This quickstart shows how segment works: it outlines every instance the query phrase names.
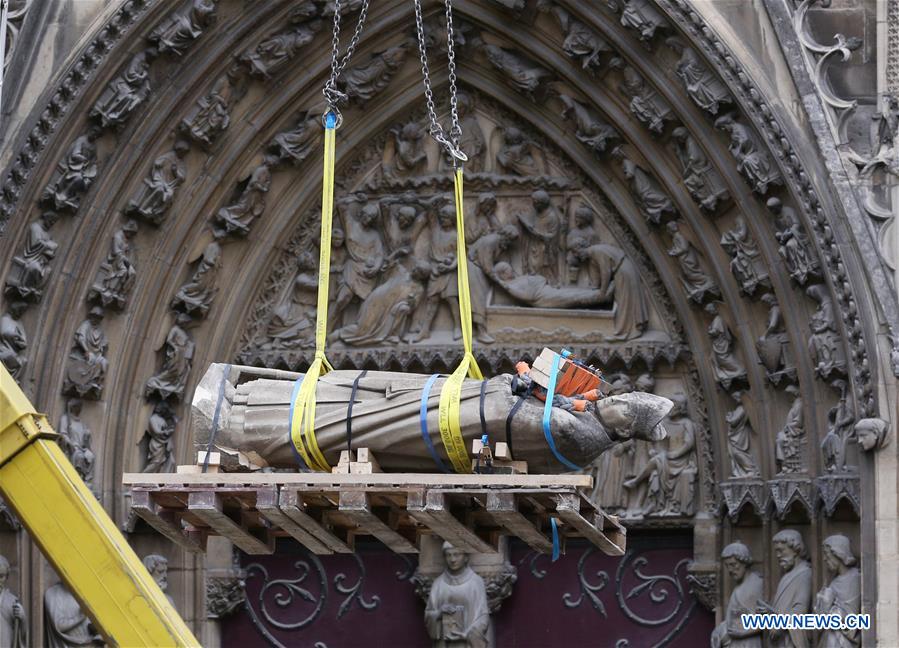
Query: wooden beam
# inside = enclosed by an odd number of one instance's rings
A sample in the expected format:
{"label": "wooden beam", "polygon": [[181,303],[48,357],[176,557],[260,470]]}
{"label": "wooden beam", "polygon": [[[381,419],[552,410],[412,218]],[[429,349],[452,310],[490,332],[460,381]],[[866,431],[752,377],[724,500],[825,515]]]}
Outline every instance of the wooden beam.
{"label": "wooden beam", "polygon": [[194,491],[188,495],[188,511],[206,524],[219,535],[223,536],[245,552],[252,555],[267,554],[274,554],[274,538],[269,534],[266,543],[253,535],[246,527],[236,522],[224,512],[223,499],[222,493],[213,491]]}
{"label": "wooden beam", "polygon": [[260,515],[270,522],[274,527],[282,529],[303,545],[314,554],[334,554],[333,550],[321,542],[284,513],[279,507],[278,499],[279,499],[277,486],[273,486],[269,488],[257,490],[256,508]]}
{"label": "wooden beam", "polygon": [[456,547],[468,553],[486,553],[493,554],[497,553],[497,549],[483,540],[473,531],[461,523],[450,511],[444,491],[417,489],[409,492],[406,507],[411,517],[427,527],[436,534]]}
{"label": "wooden beam", "polygon": [[418,553],[418,549],[399,533],[389,527],[371,511],[370,498],[368,493],[360,491],[340,491],[338,511],[357,526],[357,533],[373,535],[396,553]]}
{"label": "wooden beam", "polygon": [[132,491],[131,496],[131,505],[134,512],[157,531],[186,550],[193,553],[205,553],[205,536],[201,534],[195,539],[182,527],[181,522],[174,510],[162,508],[153,500],[152,493],[148,491]]}
{"label": "wooden beam", "polygon": [[601,514],[591,513],[592,522],[580,514],[580,503],[579,496],[575,494],[557,494],[552,496],[556,504],[556,511],[559,518],[581,535],[589,540],[607,555],[616,556],[624,555],[626,546],[623,526],[615,530],[611,538],[602,531],[604,520]]}
{"label": "wooden beam", "polygon": [[548,554],[552,553],[552,542],[528,518],[523,515],[519,509],[516,497],[513,493],[505,492],[491,492],[487,494],[486,510],[498,525],[506,529],[511,535],[519,537],[523,540],[533,549],[539,552]]}
{"label": "wooden beam", "polygon": [[295,489],[282,488],[279,497],[279,508],[284,515],[314,538],[322,545],[328,549],[328,553],[352,553],[352,549],[343,541],[322,525],[306,512],[302,499]]}

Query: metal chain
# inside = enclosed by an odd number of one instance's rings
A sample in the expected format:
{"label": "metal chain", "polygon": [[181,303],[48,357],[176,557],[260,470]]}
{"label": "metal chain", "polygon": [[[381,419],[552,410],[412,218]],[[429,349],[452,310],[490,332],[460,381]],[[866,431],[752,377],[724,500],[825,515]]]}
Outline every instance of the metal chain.
{"label": "metal chain", "polygon": [[335,7],[332,36],[331,61],[331,74],[323,89],[328,108],[323,116],[323,120],[328,113],[333,113],[337,119],[336,128],[342,123],[342,116],[338,107],[338,103],[347,99],[347,95],[337,89],[338,80],[353,54],[361,36],[369,5],[369,0],[364,0],[361,8],[359,17],[353,35],[342,60],[340,59],[339,46],[341,10],[341,0],[334,0]]}
{"label": "metal chain", "polygon": [[438,143],[442,145],[451,156],[454,166],[459,162],[467,162],[467,155],[458,147],[462,132],[457,108],[456,71],[454,51],[454,37],[452,19],[452,0],[445,0],[447,27],[447,39],[448,69],[450,96],[451,127],[448,135],[437,119],[426,49],[424,30],[422,15],[421,0],[413,0],[418,41],[427,109],[430,122],[429,133]]}

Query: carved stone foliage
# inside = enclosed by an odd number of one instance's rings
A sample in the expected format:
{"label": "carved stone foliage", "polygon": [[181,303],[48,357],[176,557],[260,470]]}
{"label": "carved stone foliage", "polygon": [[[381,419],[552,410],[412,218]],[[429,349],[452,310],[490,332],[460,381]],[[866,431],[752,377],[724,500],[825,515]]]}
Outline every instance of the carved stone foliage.
{"label": "carved stone foliage", "polygon": [[705,311],[713,317],[707,330],[711,342],[712,352],[712,366],[716,380],[725,391],[730,391],[738,386],[747,384],[747,375],[745,367],[736,355],[733,335],[721,315],[716,304],[713,302],[706,305]]}
{"label": "carved stone foliage", "polygon": [[208,619],[223,619],[234,613],[246,600],[246,586],[243,574],[225,576],[206,576],[206,614]]}
{"label": "carved stone foliage", "polygon": [[695,563],[691,563],[688,567],[686,579],[689,584],[689,591],[704,608],[712,612],[717,608],[718,592],[718,580],[716,571],[711,571],[695,568]]}
{"label": "carved stone foliage", "polygon": [[765,369],[767,378],[775,387],[782,382],[796,382],[796,374],[789,337],[786,332],[781,310],[774,293],[766,293],[761,296],[761,301],[767,305],[769,309],[765,333],[755,342],[760,362]]}
{"label": "carved stone foliage", "polygon": [[59,426],[57,430],[59,434],[59,444],[71,462],[78,474],[90,489],[93,485],[95,456],[92,449],[92,438],[90,429],[81,419],[83,404],[82,400],[78,398],[71,398],[66,403],[66,409],[59,422]]}
{"label": "carved stone foliage", "polygon": [[404,43],[373,54],[365,63],[347,68],[340,78],[338,84],[342,92],[355,104],[361,106],[386,88],[395,74],[405,61],[408,51],[408,45]]}
{"label": "carved stone foliage", "polygon": [[754,191],[761,194],[766,194],[770,185],[782,185],[783,181],[777,168],[767,151],[760,145],[751,129],[737,120],[732,113],[719,117],[715,122],[715,127],[728,133],[730,137],[729,150],[736,160],[738,169],[744,176]]}
{"label": "carved stone foliage", "polygon": [[808,343],[809,350],[816,373],[821,379],[828,380],[833,376],[838,376],[846,375],[846,361],[845,352],[836,329],[836,324],[834,306],[827,287],[823,284],[815,284],[806,289],[807,295],[818,303],[818,308],[809,321],[809,326],[811,333]]}
{"label": "carved stone foliage", "polygon": [[271,168],[266,162],[257,166],[248,178],[238,184],[234,191],[232,201],[216,213],[213,223],[213,231],[216,237],[221,238],[228,236],[245,237],[256,219],[262,215],[265,209],[265,197],[271,185]]}
{"label": "carved stone foliage", "polygon": [[218,241],[213,241],[207,245],[197,263],[190,279],[179,288],[172,301],[172,309],[196,318],[204,318],[207,314],[214,298],[218,291],[216,284],[217,275],[221,264],[222,249]]}
{"label": "carved stone foliage", "polygon": [[783,205],[779,198],[770,198],[767,202],[767,206],[774,216],[777,229],[776,238],[779,244],[779,252],[783,259],[791,276],[799,285],[803,286],[807,284],[810,279],[820,278],[820,265],[809,240],[802,227],[795,211],[792,207]]}
{"label": "carved stone foliage", "polygon": [[86,399],[98,400],[101,396],[108,366],[106,355],[109,345],[107,337],[101,326],[104,315],[103,307],[95,306],[90,309],[86,319],[78,327],[74,336],[74,344],[68,358],[63,385],[63,393]]}
{"label": "carved stone foliage", "polygon": [[5,292],[8,297],[33,303],[40,301],[50,272],[50,264],[56,253],[59,244],[50,236],[50,230],[60,216],[56,212],[48,210],[43,212],[40,218],[30,223],[22,253],[13,258],[13,264],[6,278]]}
{"label": "carved stone foliage", "polygon": [[144,50],[133,56],[130,62],[123,73],[111,81],[90,112],[90,117],[96,121],[102,128],[121,127],[132,112],[138,108],[149,96],[151,91],[150,76],[150,64],[157,54],[157,50],[152,47]]}
{"label": "carved stone foliage", "polygon": [[105,261],[101,265],[87,296],[89,302],[106,307],[110,307],[122,310],[134,285],[136,272],[132,257],[131,240],[138,231],[137,222],[128,219],[120,229],[115,232],[112,238],[110,251]]}
{"label": "carved stone foliage", "polygon": [[714,214],[720,202],[726,201],[729,197],[729,192],[718,172],[711,165],[703,149],[685,127],[680,126],[671,131],[677,156],[681,164],[684,183],[694,200],[704,209]]}
{"label": "carved stone foliage", "polygon": [[651,131],[656,134],[662,134],[667,123],[675,120],[675,115],[671,107],[643,78],[637,70],[623,62],[621,58],[615,58],[610,61],[611,66],[622,70],[623,81],[620,87],[623,94],[630,98],[629,106],[631,113]]}
{"label": "carved stone foliage", "polygon": [[203,31],[215,21],[215,0],[189,0],[184,8],[173,13],[164,19],[160,23],[151,33],[148,40],[155,45],[159,53],[182,56],[194,41],[202,35]]}
{"label": "carved stone foliage", "polygon": [[562,115],[573,121],[576,127],[576,138],[600,156],[620,141],[620,137],[616,130],[606,122],[591,108],[585,104],[565,94],[560,94],[559,99],[564,107]]}
{"label": "carved stone foliage", "polygon": [[484,43],[483,49],[488,61],[500,72],[505,81],[532,100],[536,100],[542,93],[543,86],[552,76],[550,71],[532,61],[518,52],[494,44]]}
{"label": "carved stone foliage", "polygon": [[757,291],[771,289],[766,262],[750,233],[743,217],[738,217],[734,228],[724,233],[720,241],[722,246],[731,257],[730,269],[740,286],[743,293],[749,296],[754,296]]}
{"label": "carved stone foliage", "polygon": [[549,11],[555,16],[564,35],[562,46],[563,51],[571,58],[580,63],[582,68],[592,73],[601,68],[601,57],[603,53],[615,51],[611,45],[595,31],[586,25],[572,17],[569,12],[550,0],[538,3],[538,8]]}
{"label": "carved stone foliage", "polygon": [[625,155],[620,147],[613,150],[613,155],[621,160],[621,166],[624,176],[628,183],[633,197],[640,211],[650,224],[657,225],[668,217],[677,217],[677,212],[672,200],[664,191],[654,176]]}
{"label": "carved stone foliage", "polygon": [[805,471],[807,463],[806,454],[807,436],[804,422],[803,403],[799,390],[795,385],[788,385],[784,391],[795,398],[788,412],[784,425],[777,434],[775,441],[775,456],[780,474],[799,473]]}
{"label": "carved stone foliage", "polygon": [[681,231],[677,221],[672,221],[667,224],[667,228],[672,240],[671,246],[668,250],[668,255],[676,259],[680,270],[680,277],[681,283],[690,300],[697,304],[704,304],[707,300],[720,298],[720,291],[714,280],[704,268],[701,262],[699,253],[693,245],[684,235]]}
{"label": "carved stone foliage", "polygon": [[651,0],[608,0],[607,5],[614,11],[620,14],[620,21],[623,26],[634,31],[639,39],[648,44],[658,32],[666,30],[670,28],[667,21]]}
{"label": "carved stone foliage", "polygon": [[722,104],[731,104],[733,99],[725,85],[700,59],[695,50],[687,46],[682,40],[673,37],[666,39],[666,44],[678,53],[680,57],[675,69],[682,82],[687,93],[696,104],[713,115],[717,114]]}
{"label": "carved stone foliage", "polygon": [[189,315],[180,312],[166,337],[164,345],[164,359],[160,370],[148,380],[145,391],[148,397],[155,395],[163,400],[170,399],[179,400],[185,389],[191,366],[195,348],[195,344],[186,328],[194,322]]}
{"label": "carved stone foliage", "polygon": [[155,226],[160,225],[167,215],[178,189],[185,181],[185,166],[183,160],[189,150],[189,144],[184,140],[178,139],[172,150],[165,153],[155,159],[148,175],[144,180],[142,186],[124,209],[124,213]]}
{"label": "carved stone foliage", "polygon": [[25,329],[20,320],[27,307],[26,303],[19,301],[12,301],[7,306],[7,310],[0,317],[0,360],[15,380],[21,383],[27,364],[27,337]]}
{"label": "carved stone foliage", "polygon": [[174,472],[175,467],[174,448],[174,442],[173,438],[176,426],[178,420],[168,402],[163,400],[156,403],[149,419],[148,426],[142,444],[144,459],[144,466],[142,472],[149,473],[166,472]]}
{"label": "carved stone foliage", "polygon": [[76,139],[58,165],[58,169],[42,193],[41,202],[49,208],[61,212],[76,212],[80,206],[81,200],[92,184],[97,174],[97,152],[95,142],[101,134],[99,128],[93,127]]}
{"label": "carved stone foliage", "polygon": [[267,36],[254,48],[245,52],[240,58],[252,75],[266,80],[284,69],[291,60],[296,57],[297,53],[311,42],[322,28],[323,22],[316,17],[318,7],[310,0],[303,0],[291,13],[292,24],[289,28]]}

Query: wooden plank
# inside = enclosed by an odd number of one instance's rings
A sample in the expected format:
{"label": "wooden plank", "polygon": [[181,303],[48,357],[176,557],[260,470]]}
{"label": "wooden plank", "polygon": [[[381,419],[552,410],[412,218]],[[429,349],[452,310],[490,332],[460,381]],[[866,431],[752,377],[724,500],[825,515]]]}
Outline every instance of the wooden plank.
{"label": "wooden plank", "polygon": [[454,546],[469,553],[497,553],[497,549],[483,540],[475,533],[455,518],[449,509],[445,493],[437,490],[426,491],[422,488],[408,492],[407,509],[410,516],[429,528],[432,532],[450,543]]}
{"label": "wooden plank", "polygon": [[295,490],[284,488],[280,490],[279,501],[279,508],[283,514],[329,550],[325,553],[352,553],[351,548],[342,540],[328,530],[306,512],[302,500]]}
{"label": "wooden plank", "polygon": [[264,542],[253,535],[243,526],[237,523],[224,512],[222,493],[211,491],[197,491],[190,493],[188,500],[188,511],[206,524],[218,534],[226,538],[245,552],[252,555],[265,554],[272,554],[274,550],[274,538],[269,534],[268,542]]}
{"label": "wooden plank", "polygon": [[335,552],[285,514],[279,507],[278,488],[274,486],[266,489],[261,489],[257,492],[256,509],[262,517],[269,521],[272,525],[283,530],[303,545],[314,554],[331,554]]}
{"label": "wooden plank", "polygon": [[539,552],[548,554],[552,552],[552,542],[529,520],[520,512],[515,494],[507,492],[492,492],[487,494],[486,510],[497,524],[507,530],[511,535],[521,538],[533,549]]}
{"label": "wooden plank", "polygon": [[175,511],[162,508],[154,501],[151,493],[146,491],[132,491],[131,496],[131,504],[132,510],[158,532],[170,540],[192,553],[203,553],[205,549],[205,537],[201,534],[195,539],[184,530]]}
{"label": "wooden plank", "polygon": [[560,519],[594,544],[607,555],[618,556],[624,555],[626,547],[624,528],[620,527],[609,536],[602,531],[604,519],[600,514],[593,513],[590,520],[580,515],[580,502],[577,495],[569,494],[553,495],[556,506],[556,511]]}
{"label": "wooden plank", "polygon": [[370,499],[368,493],[356,491],[340,492],[339,499],[339,511],[357,526],[356,532],[375,536],[396,553],[418,553],[418,549],[404,537],[389,527],[371,511]]}

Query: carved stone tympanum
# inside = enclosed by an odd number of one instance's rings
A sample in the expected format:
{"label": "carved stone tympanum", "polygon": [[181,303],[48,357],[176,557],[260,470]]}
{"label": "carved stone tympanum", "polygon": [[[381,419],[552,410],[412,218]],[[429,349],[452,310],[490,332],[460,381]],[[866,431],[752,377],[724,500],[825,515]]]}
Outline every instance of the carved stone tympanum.
{"label": "carved stone tympanum", "polygon": [[19,599],[9,588],[7,584],[10,572],[10,563],[4,556],[0,555],[0,646],[7,648],[27,648],[28,644],[27,637],[28,625],[25,610]]}
{"label": "carved stone tympanum", "polygon": [[493,645],[493,629],[488,607],[486,589],[483,579],[468,566],[468,555],[445,541],[443,548],[446,570],[436,578],[431,586],[425,613],[425,626],[435,648],[448,648],[452,646],[460,648],[487,648]]}

